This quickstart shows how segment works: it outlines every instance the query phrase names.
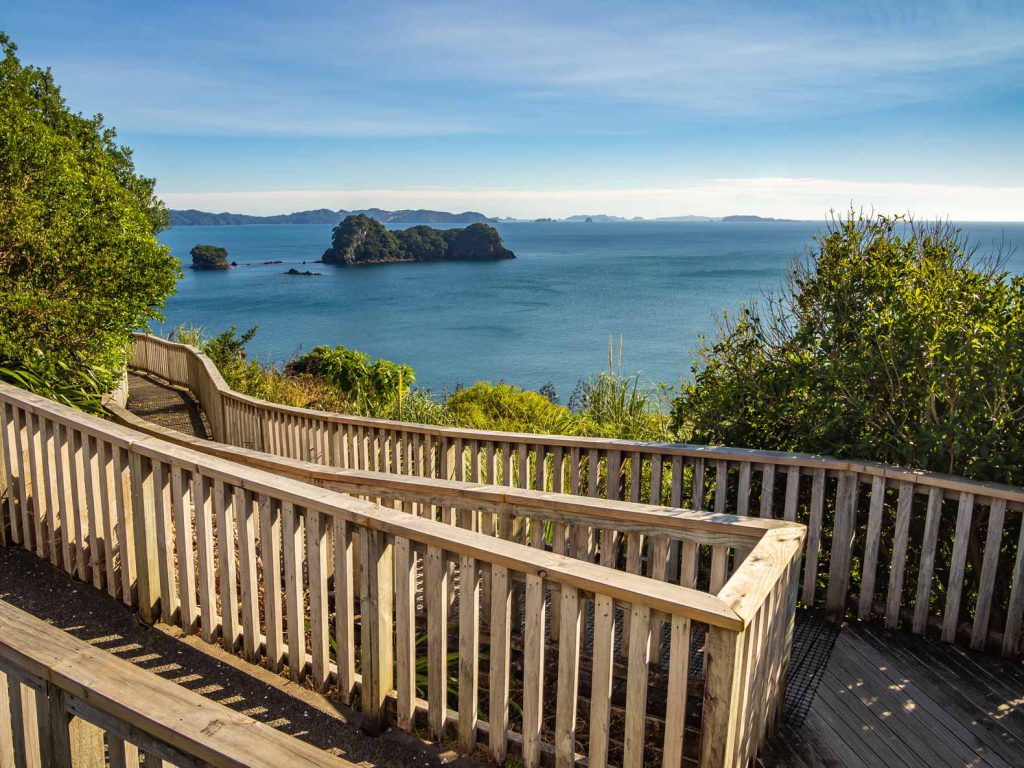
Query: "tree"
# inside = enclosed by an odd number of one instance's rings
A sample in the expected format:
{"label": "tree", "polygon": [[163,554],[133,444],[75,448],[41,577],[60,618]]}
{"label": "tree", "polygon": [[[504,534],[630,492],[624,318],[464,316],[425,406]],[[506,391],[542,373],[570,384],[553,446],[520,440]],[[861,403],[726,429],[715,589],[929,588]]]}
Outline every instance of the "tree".
{"label": "tree", "polygon": [[746,308],[734,321],[726,319],[716,340],[704,342],[693,367],[693,380],[673,402],[673,426],[692,441],[870,459],[1019,485],[1024,479],[1024,280],[1004,271],[1006,253],[980,254],[956,227],[945,223],[921,224],[898,217],[851,215],[832,221],[804,259],[793,264],[787,286],[763,305]]}
{"label": "tree", "polygon": [[168,249],[157,242],[156,233],[168,223],[167,210],[154,194],[154,180],[137,175],[129,148],[117,144],[115,130],[104,126],[102,115],[88,118],[70,111],[49,71],[22,65],[9,38],[0,32],[0,111],[4,122],[0,134],[0,367],[26,372],[57,389],[89,373],[108,389],[126,361],[131,331],[158,317],[165,298],[173,291],[180,269]]}

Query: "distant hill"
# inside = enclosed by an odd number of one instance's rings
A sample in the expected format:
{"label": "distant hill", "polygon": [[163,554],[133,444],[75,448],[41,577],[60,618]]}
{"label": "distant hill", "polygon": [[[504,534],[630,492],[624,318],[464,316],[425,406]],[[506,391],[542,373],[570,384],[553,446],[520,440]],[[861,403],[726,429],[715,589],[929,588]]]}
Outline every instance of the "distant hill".
{"label": "distant hill", "polygon": [[376,208],[351,211],[322,208],[285,214],[261,216],[223,212],[218,214],[191,209],[170,211],[171,226],[278,224],[337,224],[347,216],[363,214],[383,223],[452,223],[457,224],[490,223],[495,220],[481,213],[472,211],[454,213],[421,209],[392,211]]}
{"label": "distant hill", "polygon": [[716,221],[717,219],[710,217],[695,215],[681,215],[679,216],[675,216],[659,217],[654,220],[657,221],[670,221],[674,222],[685,221],[701,222]]}
{"label": "distant hill", "polygon": [[797,221],[792,219],[779,219],[767,217],[762,217],[755,215],[731,215],[720,218],[722,222],[743,223],[768,222],[792,222]]}
{"label": "distant hill", "polygon": [[584,222],[588,221],[595,222],[616,222],[627,221],[627,218],[611,215],[593,214],[595,215],[575,215],[564,218],[564,221],[571,222]]}

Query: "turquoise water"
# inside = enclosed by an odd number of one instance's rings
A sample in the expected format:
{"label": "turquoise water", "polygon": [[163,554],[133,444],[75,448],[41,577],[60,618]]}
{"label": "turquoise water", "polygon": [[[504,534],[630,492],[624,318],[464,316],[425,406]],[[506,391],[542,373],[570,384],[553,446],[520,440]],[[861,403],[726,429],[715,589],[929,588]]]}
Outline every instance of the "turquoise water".
{"label": "turquoise water", "polygon": [[[751,224],[668,222],[625,222],[621,223],[504,223],[497,225],[505,244],[517,254],[516,260],[480,263],[399,264],[346,268],[315,264],[331,240],[331,225],[180,227],[161,233],[161,239],[187,264],[191,247],[199,242],[224,246],[239,267],[224,273],[187,270],[166,309],[167,323],[153,328],[159,332],[185,321],[213,333],[235,324],[244,329],[258,322],[260,329],[250,348],[263,360],[281,363],[319,344],[341,344],[413,366],[420,386],[438,391],[479,380],[503,380],[532,389],[551,382],[564,403],[579,378],[607,368],[608,334],[623,341],[623,370],[653,381],[678,382],[687,372],[699,335],[713,332],[715,317],[779,285],[790,259],[802,253],[821,225],[807,222]],[[1002,239],[1024,244],[1024,224],[969,224],[964,228],[986,249]],[[319,277],[299,277],[282,274],[291,266],[324,273]],[[1010,267],[1024,272],[1024,255],[1016,254]],[[266,266],[259,263],[273,260],[286,263]]]}

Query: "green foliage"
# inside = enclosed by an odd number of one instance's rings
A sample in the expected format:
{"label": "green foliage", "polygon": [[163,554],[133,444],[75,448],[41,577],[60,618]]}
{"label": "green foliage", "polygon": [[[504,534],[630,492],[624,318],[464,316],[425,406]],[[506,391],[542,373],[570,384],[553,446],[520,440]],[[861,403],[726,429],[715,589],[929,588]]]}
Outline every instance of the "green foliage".
{"label": "green foliage", "polygon": [[772,449],[816,452],[876,460],[1020,485],[1024,475],[1024,278],[1004,273],[1002,253],[980,257],[955,227],[947,224],[919,224],[898,218],[850,215],[830,223],[805,260],[793,264],[788,285],[763,308],[755,306],[723,325],[717,340],[705,342],[694,365],[694,379],[673,403],[673,425],[697,441]]}
{"label": "green foliage", "polygon": [[190,253],[192,260],[191,268],[202,270],[222,270],[229,269],[228,254],[227,250],[219,246],[198,244],[191,249]]}
{"label": "green foliage", "polygon": [[505,383],[476,382],[473,386],[455,391],[444,403],[450,425],[468,428],[516,432],[531,432],[551,434],[572,434],[575,430],[575,417],[569,409],[555,404],[539,393],[525,390]]}
{"label": "green foliage", "polygon": [[399,252],[399,245],[394,233],[389,231],[379,222],[363,214],[347,216],[333,231],[332,247],[325,252],[323,259],[327,263],[385,262],[395,260]]}
{"label": "green foliage", "polygon": [[202,341],[202,336],[203,332],[201,327],[195,326],[189,324],[181,323],[171,332],[168,338],[172,341],[194,347],[199,348]]}
{"label": "green foliage", "polygon": [[19,387],[59,403],[81,410],[96,414],[102,413],[102,397],[109,377],[96,374],[93,370],[72,368],[61,361],[56,361],[57,376],[39,373],[29,368],[0,365],[0,380]]}
{"label": "green foliage", "polygon": [[0,138],[0,361],[8,370],[28,372],[55,393],[93,381],[109,391],[126,362],[130,331],[159,316],[164,300],[173,291],[179,272],[177,262],[154,236],[168,222],[166,209],[154,194],[154,180],[136,175],[130,149],[117,144],[114,130],[104,126],[101,115],[88,118],[70,111],[49,71],[22,65],[9,38],[0,32],[0,114],[4,115]]}
{"label": "green foliage", "polygon": [[352,406],[336,388],[321,378],[309,375],[289,375],[278,368],[248,357],[246,347],[259,329],[256,325],[240,335],[235,326],[210,339],[204,339],[202,329],[188,325],[179,325],[170,335],[171,340],[197,347],[206,353],[218,368],[229,387],[244,394],[273,402],[291,406],[341,412],[349,411]]}
{"label": "green foliage", "polygon": [[444,258],[448,248],[448,244],[444,236],[444,232],[432,227],[422,225],[410,227],[404,230],[395,232],[400,246],[410,259],[422,261],[436,261]]}
{"label": "green foliage", "polygon": [[443,230],[443,235],[448,247],[446,258],[457,260],[490,259],[514,258],[513,252],[503,247],[499,232],[493,227],[483,223],[476,223],[464,228]]}
{"label": "green foliage", "polygon": [[384,411],[400,410],[404,399],[415,382],[415,373],[411,367],[379,358],[374,360],[364,353],[341,346],[333,347],[319,346],[288,365],[289,373],[306,374],[324,378],[335,387],[353,404],[361,415],[375,416]]}
{"label": "green foliage", "polygon": [[260,325],[255,325],[240,335],[237,333],[237,328],[234,324],[228,329],[202,344],[202,350],[222,372],[230,368],[233,364],[245,361],[246,357],[246,347],[258,331]]}

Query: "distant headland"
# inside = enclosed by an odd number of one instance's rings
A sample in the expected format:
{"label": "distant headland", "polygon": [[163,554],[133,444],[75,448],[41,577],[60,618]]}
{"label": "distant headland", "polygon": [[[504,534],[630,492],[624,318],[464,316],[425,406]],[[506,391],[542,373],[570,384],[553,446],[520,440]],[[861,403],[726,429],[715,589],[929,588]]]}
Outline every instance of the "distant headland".
{"label": "distant headland", "polygon": [[722,222],[733,223],[750,223],[773,222],[793,222],[798,221],[793,219],[780,219],[767,217],[762,217],[755,215],[731,215],[720,218]]}
{"label": "distant headland", "polygon": [[515,259],[514,253],[504,247],[497,230],[485,223],[476,223],[464,228],[437,229],[422,224],[402,230],[389,230],[379,221],[364,214],[350,214],[334,229],[331,247],[326,250],[323,256],[324,263],[348,266],[370,264]]}
{"label": "distant headland", "polygon": [[563,222],[574,223],[649,222],[701,222],[756,223],[792,222],[795,219],[779,219],[746,214],[715,217],[696,215],[685,215],[645,218],[641,216],[625,217],[607,214],[577,214],[564,217],[541,217],[533,219],[524,219],[512,217],[491,217],[476,211],[456,213],[426,209],[389,210],[377,208],[353,210],[322,208],[285,214],[261,216],[227,212],[215,213],[189,209],[173,209],[169,211],[172,226],[216,226],[302,224],[332,224],[349,215],[362,215],[384,224],[486,224],[524,222],[547,223]]}
{"label": "distant headland", "polygon": [[455,224],[492,223],[496,220],[474,210],[458,213],[421,209],[392,211],[376,208],[350,211],[342,209],[336,211],[322,208],[285,214],[262,216],[233,213],[211,213],[193,209],[183,210],[170,210],[171,226],[191,226],[273,224],[332,224],[349,215],[363,215],[383,223],[435,224]]}

